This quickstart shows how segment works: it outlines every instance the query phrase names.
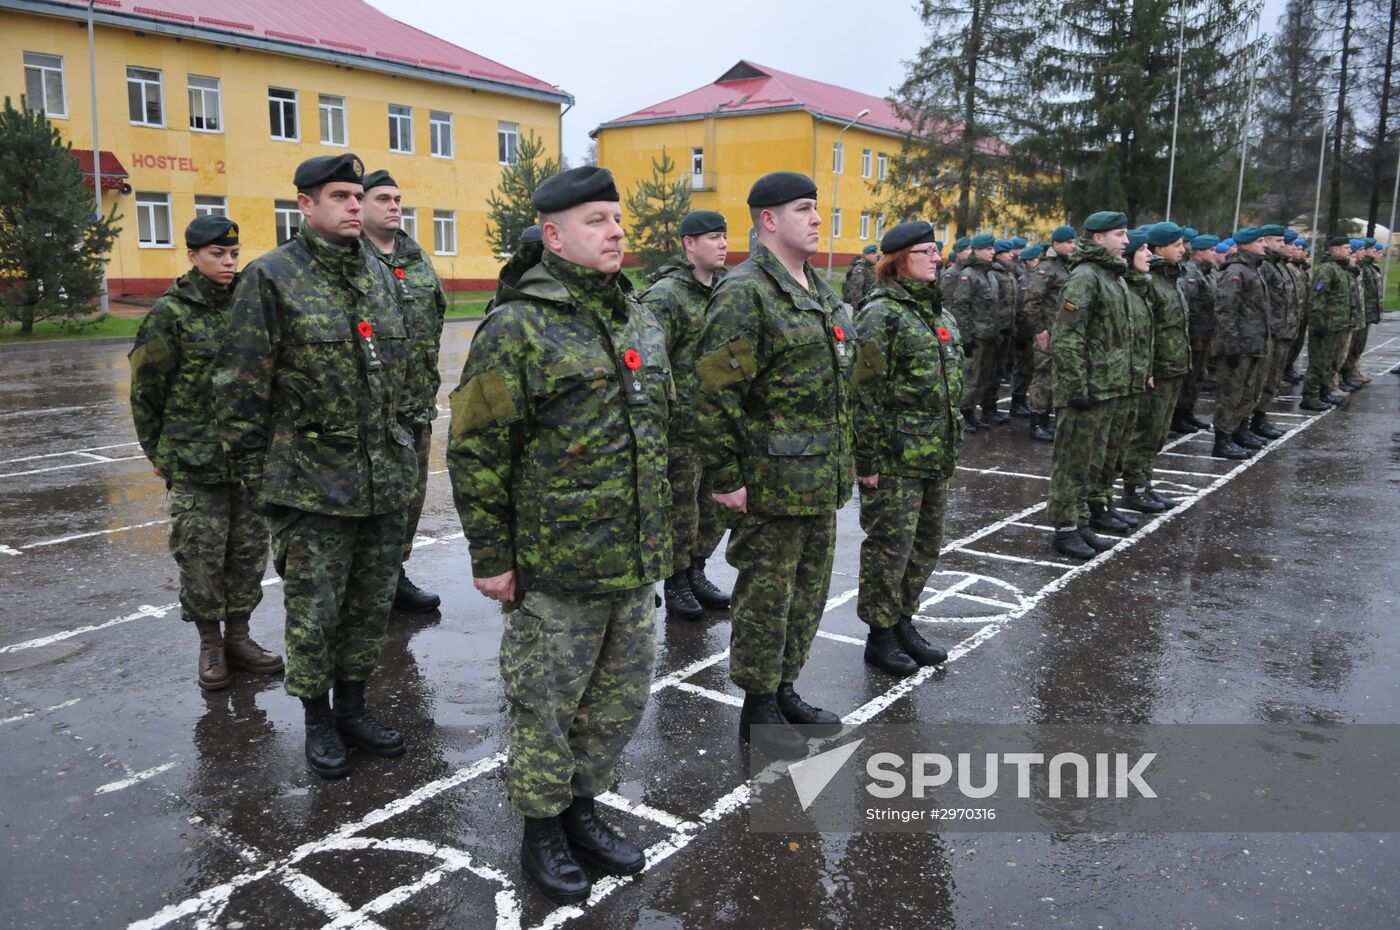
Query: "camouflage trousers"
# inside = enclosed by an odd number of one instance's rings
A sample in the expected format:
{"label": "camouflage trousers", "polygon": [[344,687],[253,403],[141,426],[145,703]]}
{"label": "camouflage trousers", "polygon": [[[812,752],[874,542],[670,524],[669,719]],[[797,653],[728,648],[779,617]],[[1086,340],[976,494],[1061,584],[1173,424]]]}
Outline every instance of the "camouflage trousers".
{"label": "camouflage trousers", "polygon": [[1317,400],[1329,396],[1337,371],[1339,358],[1345,350],[1351,333],[1347,329],[1322,332],[1310,332],[1308,338],[1308,364],[1302,391],[1304,398]]}
{"label": "camouflage trousers", "polygon": [[268,528],[265,518],[254,510],[243,484],[207,484],[179,481],[173,484],[167,496],[172,520],[169,545],[180,572],[180,592],[181,618],[188,621],[246,620],[262,599],[262,581],[267,562]]}
{"label": "camouflage trousers", "polygon": [[655,611],[651,586],[626,591],[583,595],[557,595],[529,590],[517,605],[506,608],[500,654],[500,668],[511,713],[505,774],[508,797],[513,807],[524,816],[538,818],[559,815],[576,796],[592,798],[612,788],[617,761],[636,730],[648,697],[655,656]]}
{"label": "camouflage trousers", "polygon": [[1014,398],[1028,395],[1034,374],[1034,337],[1017,334],[1009,340],[1008,347],[1012,369],[1011,392]]}
{"label": "camouflage trousers", "polygon": [[1339,373],[1345,379],[1351,379],[1358,371],[1359,362],[1364,351],[1368,339],[1370,324],[1366,324],[1359,328],[1351,331],[1351,336],[1344,361],[1339,367]]}
{"label": "camouflage trousers", "polygon": [[961,401],[962,409],[971,409],[979,404],[984,411],[993,409],[997,402],[1002,368],[1006,360],[1010,342],[1009,335],[1004,334],[977,341],[970,365],[971,370],[966,380],[967,387]]}
{"label": "camouflage trousers", "polygon": [[[1106,445],[1103,461],[1092,486],[1097,490],[1088,499],[1089,503],[1113,504],[1114,495],[1114,483],[1123,471],[1131,444],[1134,429],[1142,408],[1148,399],[1148,392],[1144,391],[1103,402],[1109,409],[1104,430]],[[1088,515],[1087,507],[1082,513]]]}
{"label": "camouflage trousers", "polygon": [[1193,335],[1190,348],[1191,358],[1191,370],[1183,377],[1176,409],[1186,414],[1193,414],[1200,395],[1202,383],[1205,377],[1209,353],[1210,337],[1200,338]]}
{"label": "camouflage trousers", "polygon": [[894,475],[880,475],[877,488],[860,487],[860,525],[866,536],[860,548],[860,570],[857,616],[873,628],[893,627],[901,617],[913,616],[918,610],[925,587],[937,563],[943,533],[947,496],[947,481]]}
{"label": "camouflage trousers", "polygon": [[1265,366],[1268,356],[1242,356],[1236,367],[1232,368],[1224,358],[1218,358],[1215,371],[1217,384],[1215,392],[1216,406],[1213,418],[1213,426],[1217,430],[1233,433],[1240,428],[1256,404],[1261,375],[1259,370]]}
{"label": "camouflage trousers", "polygon": [[1266,358],[1268,366],[1261,379],[1260,395],[1253,412],[1261,414],[1267,413],[1275,397],[1281,389],[1281,380],[1288,363],[1288,357],[1292,347],[1293,334],[1290,332],[1286,334],[1281,333],[1270,341],[1270,354]]}
{"label": "camouflage trousers", "polygon": [[687,442],[671,442],[669,446],[668,474],[672,489],[671,517],[673,537],[673,556],[672,573],[686,569],[695,561],[708,559],[723,536],[728,520],[728,511],[713,500],[711,483],[704,475],[701,459],[695,446]]}
{"label": "camouflage trousers", "polygon": [[417,455],[417,483],[408,508],[401,561],[406,562],[410,557],[425,501],[429,468],[429,455],[432,435],[431,422],[413,426],[413,434]]}
{"label": "camouflage trousers", "polygon": [[1052,453],[1050,488],[1046,511],[1049,522],[1057,529],[1087,524],[1089,517],[1089,500],[1098,500],[1103,473],[1108,473],[1105,465],[1110,449],[1111,431],[1121,428],[1126,416],[1128,397],[1097,402],[1091,409],[1084,411],[1067,406],[1056,407],[1056,432]]}
{"label": "camouflage trousers", "polygon": [[804,666],[824,611],[834,558],[836,523],[835,513],[816,516],[777,516],[751,513],[738,515],[726,552],[726,560],[739,571],[732,597],[730,664],[730,678],[748,694],[774,694],[781,683],[794,683]]}
{"label": "camouflage trousers", "polygon": [[403,511],[366,517],[338,517],[278,506],[271,516],[274,566],[284,580],[286,669],[285,689],[295,697],[310,698],[325,694],[337,680],[366,681],[372,674],[380,654],[399,572],[405,515]]}
{"label": "camouflage trousers", "polygon": [[1028,405],[1033,412],[1044,414],[1052,413],[1052,400],[1053,359],[1049,350],[1043,350],[1032,342],[1033,371],[1028,390]]}
{"label": "camouflage trousers", "polygon": [[1121,474],[1125,484],[1143,485],[1151,480],[1154,460],[1166,441],[1173,416],[1176,411],[1184,376],[1176,376],[1156,379],[1154,388],[1140,398]]}

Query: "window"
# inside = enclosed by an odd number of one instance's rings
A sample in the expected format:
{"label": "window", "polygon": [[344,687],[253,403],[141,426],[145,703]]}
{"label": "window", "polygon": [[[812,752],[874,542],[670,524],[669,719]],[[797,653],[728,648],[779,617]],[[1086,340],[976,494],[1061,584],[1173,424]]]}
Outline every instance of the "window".
{"label": "window", "polygon": [[299,141],[297,110],[298,96],[296,91],[270,87],[268,93],[271,137],[276,140]]}
{"label": "window", "polygon": [[498,125],[498,147],[499,163],[503,165],[514,165],[518,159],[519,131],[519,124],[500,121]]}
{"label": "window", "polygon": [[874,238],[878,240],[882,239],[884,234],[885,218],[883,214],[881,214],[876,216],[875,223]]}
{"label": "window", "polygon": [[320,131],[320,141],[322,145],[344,146],[348,144],[348,137],[346,119],[346,103],[344,97],[321,94],[318,102]]}
{"label": "window", "polygon": [[195,216],[227,216],[226,198],[222,196],[202,195],[195,195]]}
{"label": "window", "polygon": [[704,180],[704,156],[702,147],[692,147],[691,176],[691,187],[698,190],[705,187]]}
{"label": "window", "polygon": [[836,208],[831,211],[831,234],[832,238],[841,238],[842,234],[842,216],[840,208]]}
{"label": "window", "polygon": [[274,217],[276,241],[279,246],[295,237],[299,228],[301,220],[301,212],[296,201],[276,200],[274,204]]}
{"label": "window", "polygon": [[432,156],[449,159],[454,157],[453,118],[451,113],[436,111],[430,111],[430,152]]}
{"label": "window", "polygon": [[401,210],[401,228],[404,233],[416,241],[417,239],[417,215],[416,208],[403,207]]}
{"label": "window", "polygon": [[220,79],[190,74],[187,78],[189,109],[189,125],[192,130],[204,132],[222,132]]}
{"label": "window", "polygon": [[860,217],[859,238],[862,240],[868,240],[870,237],[870,214],[867,212],[862,212]]}
{"label": "window", "polygon": [[868,149],[863,149],[862,153],[861,170],[862,178],[869,179],[872,175],[872,150]]}
{"label": "window", "polygon": [[844,159],[844,144],[840,142],[835,142],[833,148],[833,173],[838,175],[843,173]]}
{"label": "window", "polygon": [[456,255],[456,228],[455,211],[434,210],[434,249],[436,255]]}
{"label": "window", "polygon": [[389,148],[391,152],[410,154],[413,152],[412,111],[410,107],[390,104],[388,108],[389,120]]}
{"label": "window", "polygon": [[63,61],[62,57],[26,51],[23,56],[27,105],[30,110],[41,111],[48,117],[67,118],[63,70]]}
{"label": "window", "polygon": [[136,203],[139,247],[148,248],[168,248],[173,246],[170,195],[166,193],[148,193],[136,192]]}
{"label": "window", "polygon": [[127,67],[127,74],[129,113],[130,122],[137,125],[164,126],[162,98],[161,71],[134,67]]}
{"label": "window", "polygon": [[888,154],[881,152],[878,156],[878,180],[882,181],[886,179],[888,166]]}

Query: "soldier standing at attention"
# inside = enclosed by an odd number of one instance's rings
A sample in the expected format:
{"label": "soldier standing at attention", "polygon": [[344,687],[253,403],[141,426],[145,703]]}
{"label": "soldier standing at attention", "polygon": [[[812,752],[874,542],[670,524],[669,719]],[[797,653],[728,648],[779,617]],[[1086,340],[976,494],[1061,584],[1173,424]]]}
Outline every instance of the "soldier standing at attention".
{"label": "soldier standing at attention", "polygon": [[221,446],[214,421],[213,362],[228,328],[230,295],[237,278],[240,251],[238,226],[224,216],[197,217],[185,230],[186,254],[193,267],[171,285],[143,320],[128,360],[131,372],[130,405],[141,448],[166,483],[171,517],[170,549],[179,567],[181,618],[194,624],[201,640],[196,682],[203,691],[223,689],[232,682],[231,669],[239,668],[265,675],[284,671],[281,658],[264,650],[249,635],[249,617],[263,596],[261,584],[267,560],[268,528]]}
{"label": "soldier standing at attention", "polygon": [[[970,237],[961,237],[953,243],[950,260],[940,268],[938,280],[941,294],[945,297],[945,312],[952,312],[952,307],[946,300],[955,287],[963,266],[971,254]],[[971,329],[966,320],[954,317],[962,334],[971,334]]]}
{"label": "soldier standing at attention", "polygon": [[1016,294],[1013,330],[1009,347],[1009,362],[1011,370],[1011,394],[1010,417],[1032,419],[1033,414],[1028,405],[1028,394],[1034,367],[1033,347],[1035,330],[1026,313],[1026,299],[1033,267],[1041,252],[1037,251],[1029,259],[1026,254],[1031,251],[1028,240],[1022,237],[1013,237],[1010,268],[1016,281]]}
{"label": "soldier standing at attention", "polygon": [[966,357],[970,358],[961,410],[968,432],[990,427],[990,422],[976,418],[975,404],[990,393],[994,401],[999,375],[997,349],[999,334],[998,317],[1001,299],[999,286],[1000,276],[993,271],[993,258],[996,242],[992,234],[980,234],[969,240],[969,257],[958,265],[958,274],[954,284],[944,287],[943,295],[963,337],[963,348]]}
{"label": "soldier standing at attention", "polygon": [[233,292],[229,333],[218,358],[216,412],[223,440],[244,483],[269,514],[275,568],[284,580],[287,653],[285,689],[305,705],[306,756],[312,772],[327,779],[349,774],[348,743],[373,756],[392,757],[405,753],[403,737],[379,723],[365,703],[365,689],[380,654],[398,573],[406,508],[411,500],[417,465],[411,430],[400,421],[414,385],[412,348],[390,276],[382,263],[366,254],[361,238],[362,164],[354,154],[308,158],[293,176],[303,221],[297,236],[250,264]]}
{"label": "soldier standing at attention", "polygon": [[1382,274],[1376,263],[1380,253],[1376,239],[1367,236],[1364,240],[1364,247],[1358,254],[1357,261],[1363,301],[1365,325],[1361,329],[1358,337],[1354,336],[1348,352],[1353,381],[1365,385],[1373,380],[1362,371],[1359,363],[1367,342],[1369,327],[1381,321],[1382,289]]}
{"label": "soldier standing at attention", "polygon": [[1349,334],[1352,311],[1350,276],[1348,268],[1351,249],[1348,237],[1338,236],[1327,240],[1328,249],[1318,263],[1313,276],[1308,313],[1308,366],[1304,382],[1301,409],[1312,411],[1324,411],[1343,403],[1343,396],[1330,394],[1338,362]]}
{"label": "soldier standing at attention", "polygon": [[1264,260],[1264,247],[1257,229],[1246,227],[1235,231],[1232,238],[1238,250],[1228,254],[1217,281],[1217,326],[1213,353],[1216,360],[1216,408],[1214,416],[1215,442],[1213,452],[1214,457],[1237,459],[1242,451],[1247,458],[1264,445],[1264,440],[1249,430],[1246,420],[1254,408],[1260,388],[1261,369],[1270,357],[1270,298],[1259,269]]}
{"label": "soldier standing at attention", "polygon": [[1210,424],[1197,418],[1194,412],[1206,366],[1211,342],[1214,332],[1214,248],[1219,242],[1218,237],[1211,235],[1199,235],[1190,240],[1191,259],[1183,264],[1180,282],[1188,305],[1191,361],[1191,370],[1183,381],[1171,430],[1183,434],[1209,428]]}
{"label": "soldier standing at attention", "polygon": [[1058,301],[1060,308],[1050,341],[1057,426],[1053,450],[1047,517],[1055,528],[1053,550],[1075,558],[1088,559],[1114,545],[1096,534],[1089,525],[1089,501],[1099,493],[1098,481],[1108,453],[1107,433],[1128,393],[1131,377],[1124,253],[1128,242],[1127,219],[1123,213],[1102,211],[1088,216],[1068,262],[1069,275]]}
{"label": "soldier standing at attention", "polygon": [[852,258],[842,289],[842,300],[853,309],[859,306],[874,285],[874,263],[877,259],[877,246],[872,244],[864,247],[861,254]]}
{"label": "soldier standing at attention", "polygon": [[801,758],[807,743],[793,723],[816,737],[840,732],[840,718],[805,702],[794,689],[822,617],[833,566],[837,511],[849,500],[853,483],[851,385],[855,346],[853,324],[838,297],[814,271],[808,259],[817,252],[819,224],[815,183],[803,174],[782,171],[760,177],[746,198],[758,240],[750,257],[719,283],[709,305],[698,349],[700,443],[716,500],[737,515],[725,555],[740,572],[733,596],[729,675],[745,693],[739,733],[778,758]]}
{"label": "soldier standing at attention", "polygon": [[[402,557],[404,563],[410,558],[426,495],[432,420],[437,416],[436,399],[441,380],[437,364],[447,302],[442,284],[419,244],[402,230],[401,192],[393,178],[383,169],[364,176],[365,199],[362,216],[365,235],[372,248],[367,251],[384,263],[394,277],[415,357],[415,379],[403,421],[412,428],[418,459],[417,483],[408,510]],[[439,595],[421,589],[411,581],[401,565],[394,600],[395,607],[415,612],[429,612],[439,608]]]}
{"label": "soldier standing at attention", "polygon": [[469,544],[475,588],[505,607],[500,662],[510,712],[505,784],[511,805],[524,819],[521,865],[547,899],[559,905],[584,900],[592,886],[579,861],[612,875],[633,875],[645,867],[644,853],[598,818],[594,799],[613,787],[617,762],[640,720],[649,692],[655,652],[654,588],[672,560],[667,471],[667,427],[673,390],[664,331],[652,313],[637,301],[624,274],[622,215],[613,176],[605,169],[581,166],[550,177],[532,195],[540,215],[543,255],[534,265],[512,261],[502,281],[499,301],[476,334],[458,386],[452,393],[448,462],[455,504]]}
{"label": "soldier standing at attention", "polygon": [[925,641],[912,622],[938,558],[946,510],[948,480],[955,469],[962,440],[962,419],[958,411],[963,382],[963,361],[955,322],[942,312],[934,261],[937,249],[932,225],[919,220],[897,225],[883,237],[875,287],[856,315],[860,346],[855,369],[855,467],[861,495],[860,522],[866,537],[861,547],[858,616],[870,626],[864,657],[867,663],[899,678],[913,675],[919,667],[944,662],[947,653]]}
{"label": "soldier standing at attention", "polygon": [[1025,305],[1026,320],[1033,333],[1032,351],[1033,371],[1027,395],[1028,406],[1032,413],[1029,435],[1034,440],[1046,442],[1054,441],[1055,429],[1051,424],[1052,402],[1051,389],[1052,369],[1050,349],[1051,328],[1059,310],[1058,297],[1068,276],[1067,259],[1074,249],[1075,231],[1071,226],[1061,226],[1052,231],[1050,244],[1029,277]]}
{"label": "soldier standing at attention", "polygon": [[1347,263],[1351,312],[1349,323],[1349,335],[1337,361],[1337,388],[1345,394],[1349,394],[1364,387],[1363,383],[1354,378],[1355,366],[1351,348],[1359,338],[1364,336],[1366,326],[1365,308],[1359,261],[1360,252],[1364,249],[1364,239],[1353,238],[1349,240],[1351,250]]}
{"label": "soldier standing at attention", "polygon": [[713,288],[724,272],[727,251],[727,225],[724,216],[714,211],[692,211],[681,222],[680,231],[683,254],[662,265],[641,300],[654,314],[666,332],[669,357],[677,392],[668,433],[669,472],[672,494],[671,519],[674,543],[672,573],[664,583],[666,610],[688,620],[700,619],[705,609],[720,610],[729,607],[730,597],[714,585],[705,574],[705,564],[725,532],[727,511],[713,500],[711,489],[703,479],[702,463],[696,446],[695,403],[698,387],[695,372],[695,346]]}
{"label": "soldier standing at attention", "polygon": [[980,373],[980,380],[985,386],[982,393],[973,397],[981,405],[981,421],[995,425],[1002,425],[1010,421],[1009,415],[998,410],[998,397],[1002,375],[1009,367],[1013,358],[1018,306],[1020,302],[1020,290],[1015,271],[1014,241],[1005,239],[995,240],[989,275],[994,278],[997,286],[997,301],[995,305],[995,337],[990,345],[978,345],[981,350],[978,356],[982,363],[989,364],[993,368],[988,385],[988,375]]}
{"label": "soldier standing at attention", "polygon": [[1250,421],[1249,430],[1267,442],[1283,436],[1285,431],[1266,420],[1267,412],[1279,390],[1279,383],[1287,364],[1298,320],[1295,312],[1296,300],[1293,277],[1286,267],[1288,257],[1285,247],[1285,227],[1275,224],[1259,227],[1260,241],[1265,247],[1264,259],[1259,269],[1269,296],[1270,350],[1263,363],[1259,392]]}

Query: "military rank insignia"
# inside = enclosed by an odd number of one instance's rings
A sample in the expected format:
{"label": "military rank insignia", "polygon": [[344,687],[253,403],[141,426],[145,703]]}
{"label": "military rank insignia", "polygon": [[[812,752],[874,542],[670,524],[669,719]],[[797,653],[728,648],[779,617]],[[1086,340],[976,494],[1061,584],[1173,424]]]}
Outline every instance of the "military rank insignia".
{"label": "military rank insignia", "polygon": [[361,320],[357,326],[357,331],[361,338],[360,347],[368,371],[375,371],[382,370],[383,366],[382,359],[378,356],[377,349],[373,340],[373,326],[366,320]]}

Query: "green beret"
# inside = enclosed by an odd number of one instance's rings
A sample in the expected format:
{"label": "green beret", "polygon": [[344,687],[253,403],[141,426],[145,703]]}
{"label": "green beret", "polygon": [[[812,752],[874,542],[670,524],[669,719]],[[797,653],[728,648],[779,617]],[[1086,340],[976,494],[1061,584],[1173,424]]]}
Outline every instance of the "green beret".
{"label": "green beret", "polygon": [[991,234],[987,233],[974,236],[969,241],[969,246],[975,250],[994,248],[996,244],[996,238]]}
{"label": "green beret", "polygon": [[817,197],[817,188],[812,179],[798,172],[786,171],[777,171],[765,175],[755,181],[747,197],[747,205],[753,208],[776,206],[800,199]]}
{"label": "green beret", "polygon": [[971,240],[970,237],[964,236],[954,241],[953,248],[953,252],[959,252],[970,247]]}
{"label": "green beret", "polygon": [[925,221],[911,221],[898,224],[888,231],[881,240],[880,247],[881,251],[888,254],[922,243],[934,243],[936,239],[933,226]]}
{"label": "green beret", "polygon": [[1076,230],[1071,226],[1060,226],[1054,229],[1051,235],[1051,242],[1073,241],[1076,237]]}
{"label": "green beret", "polygon": [[873,243],[865,246],[862,250],[862,254],[868,255],[873,254],[879,251],[879,247]]}
{"label": "green beret", "polygon": [[239,226],[225,216],[205,215],[194,219],[185,229],[185,241],[187,248],[196,249],[209,245],[232,246],[239,244]]}
{"label": "green beret", "polygon": [[1148,236],[1145,231],[1135,230],[1129,233],[1128,242],[1123,254],[1124,260],[1130,260],[1135,253],[1144,246],[1148,244]]}
{"label": "green beret", "polygon": [[680,236],[698,236],[714,232],[727,232],[727,224],[723,215],[715,211],[697,210],[687,214],[681,222],[680,231]]}
{"label": "green beret", "polygon": [[995,239],[993,248],[995,253],[999,253],[1011,251],[1015,248],[1013,240],[1007,239]]}
{"label": "green beret", "polygon": [[1235,242],[1239,244],[1247,244],[1252,243],[1258,240],[1262,234],[1259,229],[1252,227],[1242,227],[1234,232],[1232,237]]}
{"label": "green beret", "polygon": [[1282,225],[1276,224],[1268,224],[1258,228],[1258,232],[1261,237],[1266,236],[1285,236],[1286,230]]}
{"label": "green beret", "polygon": [[1021,254],[1019,258],[1023,261],[1030,261],[1040,258],[1044,251],[1044,247],[1040,245],[1028,246]]}
{"label": "green beret", "polygon": [[542,233],[540,225],[534,224],[525,228],[520,235],[519,240],[519,245],[522,246],[533,243],[538,243],[542,242]]}
{"label": "green beret", "polygon": [[1085,220],[1083,228],[1087,233],[1100,233],[1118,229],[1127,229],[1127,216],[1120,212],[1101,211],[1092,214]]}
{"label": "green beret", "polygon": [[399,186],[386,169],[380,169],[364,175],[362,182],[365,191],[367,192],[371,189],[378,186]]}
{"label": "green beret", "polygon": [[1349,245],[1351,241],[1349,236],[1332,236],[1326,241],[1329,248],[1345,245]]}
{"label": "green beret", "polygon": [[1371,237],[1366,237],[1364,240],[1366,248],[1378,248],[1378,242],[1375,238]]}
{"label": "green beret", "polygon": [[1163,222],[1152,225],[1146,231],[1148,245],[1159,247],[1169,245],[1183,239],[1184,233],[1183,228],[1172,222]]}
{"label": "green beret", "polygon": [[1008,241],[1010,241],[1013,249],[1024,249],[1029,245],[1029,241],[1023,237],[1013,237]]}
{"label": "green beret", "polygon": [[1190,242],[1191,248],[1195,250],[1207,250],[1212,249],[1219,244],[1220,240],[1217,236],[1207,234],[1203,234],[1192,238]]}
{"label": "green beret", "polygon": [[582,166],[563,171],[543,181],[535,191],[532,198],[533,205],[539,213],[554,213],[569,209],[580,204],[601,201],[619,203],[620,198],[611,172],[606,169],[592,166]]}
{"label": "green beret", "polygon": [[1183,227],[1182,232],[1182,239],[1189,241],[1200,235],[1199,231],[1192,227]]}
{"label": "green beret", "polygon": [[1292,244],[1299,238],[1299,234],[1294,229],[1287,229],[1284,234],[1285,243]]}
{"label": "green beret", "polygon": [[362,162],[354,153],[346,153],[339,155],[328,155],[309,158],[299,164],[294,174],[293,184],[300,191],[305,191],[333,181],[362,184],[364,175],[364,167]]}

